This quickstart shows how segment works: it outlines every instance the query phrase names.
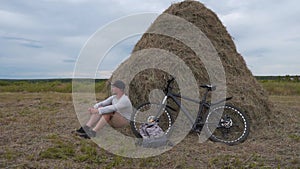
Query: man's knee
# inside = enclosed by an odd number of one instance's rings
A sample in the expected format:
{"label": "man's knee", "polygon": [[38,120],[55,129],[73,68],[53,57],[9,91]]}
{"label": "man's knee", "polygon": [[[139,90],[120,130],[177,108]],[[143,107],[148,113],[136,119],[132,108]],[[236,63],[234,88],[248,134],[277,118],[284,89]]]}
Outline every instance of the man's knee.
{"label": "man's knee", "polygon": [[102,117],[108,122],[112,119],[113,115],[113,113],[108,113],[110,114],[103,114]]}

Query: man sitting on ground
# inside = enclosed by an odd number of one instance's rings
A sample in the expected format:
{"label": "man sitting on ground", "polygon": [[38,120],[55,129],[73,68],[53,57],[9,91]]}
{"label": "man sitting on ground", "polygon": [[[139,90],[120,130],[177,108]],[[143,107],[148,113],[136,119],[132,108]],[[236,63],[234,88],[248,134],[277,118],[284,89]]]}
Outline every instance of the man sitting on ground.
{"label": "man sitting on ground", "polygon": [[130,100],[128,96],[124,93],[125,85],[121,80],[117,80],[112,84],[111,89],[113,95],[108,98],[107,99],[96,104],[92,107],[88,109],[88,110],[91,115],[91,116],[86,125],[76,130],[79,135],[80,136],[86,138],[95,137],[97,132],[98,131],[106,125],[107,123],[113,127],[118,128],[124,127],[125,126],[129,124],[132,111],[132,105]]}

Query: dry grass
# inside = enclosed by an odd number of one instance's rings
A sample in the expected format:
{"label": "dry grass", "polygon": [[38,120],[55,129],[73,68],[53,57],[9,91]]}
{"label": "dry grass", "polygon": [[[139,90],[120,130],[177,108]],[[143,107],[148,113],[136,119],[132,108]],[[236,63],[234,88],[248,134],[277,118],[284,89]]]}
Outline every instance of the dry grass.
{"label": "dry grass", "polygon": [[[182,142],[169,151],[159,156],[145,159],[132,159],[116,156],[98,147],[90,140],[81,139],[70,133],[80,125],[73,108],[71,94],[63,93],[50,93],[0,93],[0,127],[1,131],[0,142],[0,168],[278,168],[296,168],[300,166],[300,128],[299,124],[300,118],[300,96],[271,96],[271,100],[274,102],[275,108],[280,111],[273,123],[267,124],[256,133],[251,135],[249,139],[244,143],[236,146],[228,146],[221,144],[208,141],[202,144],[198,143],[197,135],[193,134],[188,135]],[[97,97],[102,98],[103,94]]]}

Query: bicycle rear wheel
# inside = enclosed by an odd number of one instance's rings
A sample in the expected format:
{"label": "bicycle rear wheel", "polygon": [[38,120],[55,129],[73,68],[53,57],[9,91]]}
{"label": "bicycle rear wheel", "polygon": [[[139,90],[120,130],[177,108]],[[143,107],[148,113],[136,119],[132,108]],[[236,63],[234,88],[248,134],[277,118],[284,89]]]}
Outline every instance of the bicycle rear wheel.
{"label": "bicycle rear wheel", "polygon": [[[132,132],[136,137],[141,138],[140,132],[139,131],[140,127],[142,124],[147,122],[148,117],[153,116],[155,116],[158,112],[161,105],[161,104],[146,102],[148,103],[144,103],[137,107],[137,109],[132,115],[130,124]],[[170,112],[168,109],[169,108],[165,108],[159,117],[158,116],[159,125],[163,130],[166,135],[170,133],[171,126],[173,122]]]}
{"label": "bicycle rear wheel", "polygon": [[249,118],[247,117],[245,113],[241,111],[237,108],[231,105],[226,104],[226,105],[213,108],[213,110],[208,113],[204,127],[205,130],[208,135],[212,141],[221,142],[230,145],[234,145],[242,142],[246,140],[249,134],[250,130]]}

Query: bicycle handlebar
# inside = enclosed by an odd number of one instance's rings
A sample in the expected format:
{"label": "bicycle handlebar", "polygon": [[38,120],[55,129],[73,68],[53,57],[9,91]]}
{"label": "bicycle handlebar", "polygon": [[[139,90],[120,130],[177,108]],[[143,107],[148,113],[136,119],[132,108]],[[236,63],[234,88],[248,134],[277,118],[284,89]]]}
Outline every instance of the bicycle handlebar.
{"label": "bicycle handlebar", "polygon": [[[212,91],[216,90],[216,86],[214,85],[200,85],[200,87],[208,89],[206,90],[208,91]],[[165,92],[168,92],[169,89],[171,89],[171,85],[170,87],[171,83],[176,79],[173,77],[167,81],[167,86],[166,84]]]}

